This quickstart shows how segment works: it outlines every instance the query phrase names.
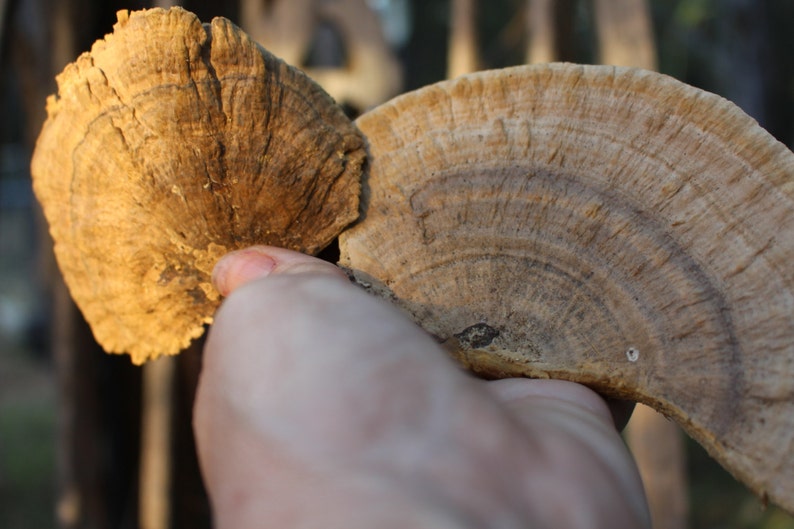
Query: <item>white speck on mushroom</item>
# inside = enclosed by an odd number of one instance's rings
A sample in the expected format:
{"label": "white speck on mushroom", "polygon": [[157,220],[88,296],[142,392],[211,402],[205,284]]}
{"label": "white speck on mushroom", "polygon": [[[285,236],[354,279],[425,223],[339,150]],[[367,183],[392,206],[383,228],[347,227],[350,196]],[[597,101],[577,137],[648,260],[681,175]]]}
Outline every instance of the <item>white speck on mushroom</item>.
{"label": "white speck on mushroom", "polygon": [[626,356],[629,361],[631,362],[635,362],[638,360],[639,356],[639,351],[638,349],[634,347],[630,347],[626,352]]}

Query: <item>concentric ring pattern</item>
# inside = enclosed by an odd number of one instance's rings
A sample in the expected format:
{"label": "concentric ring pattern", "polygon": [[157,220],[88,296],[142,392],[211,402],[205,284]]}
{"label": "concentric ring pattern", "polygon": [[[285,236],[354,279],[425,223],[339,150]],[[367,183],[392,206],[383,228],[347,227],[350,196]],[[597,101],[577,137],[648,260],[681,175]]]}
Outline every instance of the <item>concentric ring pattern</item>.
{"label": "concentric ring pattern", "polygon": [[659,74],[633,69],[555,64],[477,73],[406,94],[360,117],[357,124],[369,141],[361,221],[341,236],[342,264],[354,270],[363,282],[373,277],[388,286],[400,305],[468,367],[487,376],[547,376],[584,382],[606,393],[647,403],[677,420],[731,471],[759,493],[794,511],[794,216],[794,155],[730,102]]}

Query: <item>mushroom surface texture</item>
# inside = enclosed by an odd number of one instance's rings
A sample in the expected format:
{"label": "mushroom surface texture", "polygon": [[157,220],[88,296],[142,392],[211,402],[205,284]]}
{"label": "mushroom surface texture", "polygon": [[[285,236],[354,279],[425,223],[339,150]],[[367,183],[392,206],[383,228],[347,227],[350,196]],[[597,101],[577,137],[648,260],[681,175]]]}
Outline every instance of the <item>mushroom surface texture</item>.
{"label": "mushroom surface texture", "polygon": [[211,283],[210,273],[218,257],[229,251],[254,244],[271,244],[316,254],[357,217],[361,168],[365,155],[363,138],[330,97],[308,77],[269,54],[228,21],[219,17],[204,26],[193,14],[178,8],[119,13],[114,32],[96,43],[58,76],[58,94],[47,99],[48,118],[38,139],[32,162],[34,189],[49,223],[57,259],[69,290],[90,325],[98,342],[109,352],[128,352],[136,365],[162,354],[176,354],[202,333],[220,301]]}
{"label": "mushroom surface texture", "polygon": [[609,395],[643,402],[673,418],[731,472],[761,496],[794,513],[794,155],[730,102],[660,74],[627,68],[551,64],[476,73],[405,94],[361,116],[356,122],[368,140],[369,160],[364,174],[361,219],[340,236],[341,262],[359,282],[399,304],[465,366],[487,377],[550,377],[581,382]]}

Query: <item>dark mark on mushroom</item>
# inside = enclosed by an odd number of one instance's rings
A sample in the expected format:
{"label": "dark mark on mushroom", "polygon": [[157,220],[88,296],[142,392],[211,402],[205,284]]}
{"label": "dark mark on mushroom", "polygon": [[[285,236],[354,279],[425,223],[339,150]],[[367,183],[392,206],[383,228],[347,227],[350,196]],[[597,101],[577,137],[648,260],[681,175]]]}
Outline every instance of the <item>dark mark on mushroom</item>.
{"label": "dark mark on mushroom", "polygon": [[168,265],[161,273],[158,279],[158,285],[166,285],[172,280],[179,275],[178,269],[177,271],[174,266]]}
{"label": "dark mark on mushroom", "polygon": [[467,345],[472,348],[481,348],[486,347],[492,343],[494,339],[500,335],[500,331],[484,323],[477,323],[466,328],[460,332],[453,335],[464,345]]}
{"label": "dark mark on mushroom", "polygon": [[194,287],[187,291],[187,293],[193,300],[194,304],[200,305],[207,302],[207,298],[205,293],[200,287]]}

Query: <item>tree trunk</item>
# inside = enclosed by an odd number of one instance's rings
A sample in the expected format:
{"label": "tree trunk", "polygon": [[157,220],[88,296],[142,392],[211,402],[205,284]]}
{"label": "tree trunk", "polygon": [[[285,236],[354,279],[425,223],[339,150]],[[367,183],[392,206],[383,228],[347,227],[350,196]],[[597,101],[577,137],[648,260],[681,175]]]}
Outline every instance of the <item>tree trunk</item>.
{"label": "tree trunk", "polygon": [[143,365],[142,419],[139,495],[139,516],[141,529],[169,529],[171,525],[171,508],[173,424],[174,374],[177,359],[169,355]]}
{"label": "tree trunk", "polygon": [[346,59],[341,66],[332,68],[316,67],[306,67],[307,74],[317,82],[339,103],[352,107],[354,115],[363,112],[398,94],[402,88],[403,79],[401,65],[386,41],[382,27],[377,15],[367,4],[366,0],[337,0],[333,2],[320,2],[317,11],[318,17],[332,26],[341,38],[346,54]]}
{"label": "tree trunk", "polygon": [[176,528],[193,529],[211,529],[212,520],[209,501],[200,471],[192,426],[193,420],[193,406],[202,364],[203,339],[198,339],[176,358],[177,366],[174,383],[173,435],[174,439],[173,458],[172,526]]}
{"label": "tree trunk", "polygon": [[546,63],[557,61],[575,61],[574,28],[574,0],[528,0],[526,11],[527,42],[525,59],[528,64]]}
{"label": "tree trunk", "polygon": [[557,31],[555,31],[554,17],[555,0],[529,0],[527,11],[527,47],[526,60],[527,64],[548,63],[557,60],[559,56],[557,48]]}
{"label": "tree trunk", "polygon": [[767,80],[773,67],[770,63],[767,37],[768,29],[765,24],[764,3],[756,0],[726,0],[720,4],[721,15],[717,20],[717,34],[718,44],[714,51],[716,66],[715,71],[717,75],[721,94],[739,106],[766,128],[769,128],[766,102],[768,98]]}
{"label": "tree trunk", "polygon": [[[402,87],[402,71],[399,63],[387,44],[377,15],[364,0],[336,0],[332,2],[317,0],[243,0],[241,6],[241,27],[270,52],[292,65],[303,69],[338,102],[353,107],[356,112],[361,112],[397,94]],[[320,66],[305,64],[322,22],[331,27],[342,44],[345,52],[339,54],[339,66],[328,66],[328,52],[333,46],[320,46],[319,51],[326,56],[322,58]]]}
{"label": "tree trunk", "polygon": [[242,29],[269,51],[291,65],[300,67],[304,57],[308,53],[316,20],[315,15],[315,0],[241,0],[240,7],[240,22]]}
{"label": "tree trunk", "polygon": [[684,439],[679,429],[674,423],[647,406],[637,405],[627,429],[627,438],[634,456],[638,464],[650,506],[653,529],[682,529],[688,526],[687,478],[685,464],[686,459]]}
{"label": "tree trunk", "polygon": [[454,78],[467,73],[479,70],[478,37],[476,26],[476,15],[477,9],[476,0],[452,0],[451,26],[447,58],[447,78]]}
{"label": "tree trunk", "polygon": [[652,70],[657,69],[657,62],[650,11],[647,0],[595,0],[595,19],[598,37],[600,63],[621,66],[634,66]]}
{"label": "tree trunk", "polygon": [[[61,279],[52,254],[52,243],[47,234],[44,221],[40,219],[40,264],[42,289],[51,309],[51,337],[58,395],[56,434],[56,502],[54,515],[56,526],[65,529],[119,527],[132,527],[137,523],[134,505],[138,444],[138,374],[126,359],[106,356],[97,345]],[[96,38],[95,28],[102,11],[86,0],[32,0],[11,4],[10,49],[21,94],[25,117],[26,141],[31,151],[45,117],[45,97],[55,90],[55,76]]]}

